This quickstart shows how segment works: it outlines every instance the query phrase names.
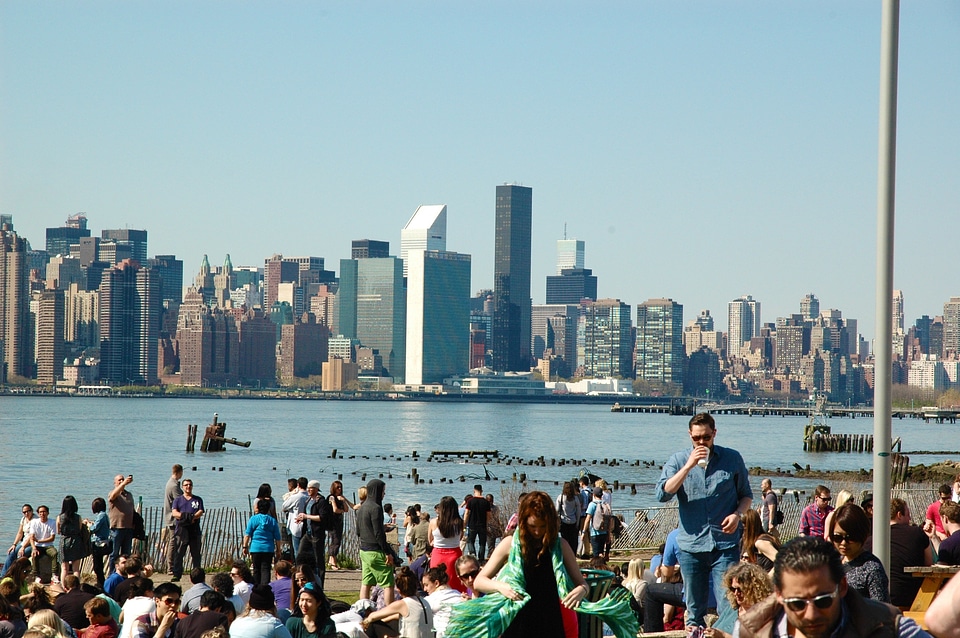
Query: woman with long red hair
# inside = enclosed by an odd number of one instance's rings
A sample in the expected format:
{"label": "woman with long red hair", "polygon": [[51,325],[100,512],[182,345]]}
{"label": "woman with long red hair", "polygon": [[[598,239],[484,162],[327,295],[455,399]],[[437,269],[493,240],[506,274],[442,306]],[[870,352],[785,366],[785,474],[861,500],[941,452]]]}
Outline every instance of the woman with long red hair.
{"label": "woman with long red hair", "polygon": [[[572,623],[575,637],[577,628],[575,609],[589,592],[589,586],[581,573],[574,554],[568,543],[559,536],[559,519],[552,499],[544,491],[530,492],[520,501],[518,515],[518,529],[514,536],[504,539],[497,547],[475,581],[475,589],[485,593],[498,592],[508,599],[518,601],[529,598],[503,633],[503,637],[536,635],[559,637],[572,634],[564,629]],[[507,563],[515,543],[519,543],[519,555],[522,562],[522,571],[518,580],[494,578]],[[553,557],[557,548],[562,559],[562,567],[573,586],[564,595],[559,592]]]}
{"label": "woman with long red hair", "polygon": [[517,530],[498,544],[475,581],[474,587],[488,595],[461,603],[453,607],[451,624],[447,627],[447,634],[464,638],[532,636],[558,638],[577,635],[576,612],[598,615],[622,638],[633,638],[639,629],[629,606],[630,592],[622,588],[598,602],[584,602],[590,588],[579,569],[573,550],[559,535],[558,515],[552,499],[546,493],[538,491],[527,494],[520,500]]}

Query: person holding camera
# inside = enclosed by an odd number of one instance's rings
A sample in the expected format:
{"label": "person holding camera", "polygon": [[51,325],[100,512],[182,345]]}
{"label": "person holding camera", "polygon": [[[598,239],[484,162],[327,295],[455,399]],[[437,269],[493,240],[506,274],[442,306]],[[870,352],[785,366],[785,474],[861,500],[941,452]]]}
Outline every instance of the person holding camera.
{"label": "person holding camera", "polygon": [[107,573],[113,573],[115,565],[120,555],[129,555],[132,550],[132,542],[134,538],[134,514],[135,508],[133,496],[126,488],[133,482],[133,474],[125,476],[119,474],[114,477],[114,487],[108,496],[108,515],[113,543],[113,547],[108,564]]}

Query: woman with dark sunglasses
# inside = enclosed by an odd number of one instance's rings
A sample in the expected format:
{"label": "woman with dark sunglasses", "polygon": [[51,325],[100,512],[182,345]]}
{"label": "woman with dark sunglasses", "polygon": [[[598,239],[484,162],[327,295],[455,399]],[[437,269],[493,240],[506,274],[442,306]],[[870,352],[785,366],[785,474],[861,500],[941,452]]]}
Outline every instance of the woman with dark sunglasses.
{"label": "woman with dark sunglasses", "polygon": [[468,600],[482,597],[484,595],[473,587],[476,578],[480,572],[480,566],[477,558],[471,555],[462,555],[455,563],[455,572],[465,588],[461,594],[462,600]]}
{"label": "woman with dark sunglasses", "polygon": [[837,509],[828,529],[829,538],[842,557],[845,575],[849,587],[856,590],[865,597],[882,602],[890,603],[888,578],[882,564],[876,556],[864,549],[864,544],[871,531],[871,523],[865,512],[855,503],[849,502]]}

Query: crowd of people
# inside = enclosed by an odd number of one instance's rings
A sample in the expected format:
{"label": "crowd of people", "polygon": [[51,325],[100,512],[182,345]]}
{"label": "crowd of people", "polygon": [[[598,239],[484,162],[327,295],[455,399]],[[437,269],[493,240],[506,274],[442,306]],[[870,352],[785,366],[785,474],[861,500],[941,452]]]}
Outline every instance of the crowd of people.
{"label": "crowd of people", "polygon": [[[152,582],[152,568],[130,549],[142,526],[128,489],[134,476],[117,475],[107,498],[92,501],[90,518],[81,518],[76,498],[64,497],[59,514],[51,522],[49,507],[24,505],[16,537],[9,548],[0,582],[0,638],[241,638],[316,638],[333,635],[426,637],[576,636],[579,617],[597,616],[620,638],[681,627],[693,637],[803,636],[809,638],[852,635],[921,637],[929,635],[902,612],[909,609],[922,583],[903,568],[960,563],[960,477],[939,489],[939,498],[927,508],[922,526],[913,524],[907,503],[895,497],[890,502],[890,577],[872,550],[872,496],[857,501],[844,489],[834,499],[828,486],[817,485],[812,502],[803,509],[795,538],[784,544],[784,517],[770,479],[764,479],[756,503],[741,453],[716,444],[717,428],[710,414],[697,414],[689,423],[690,446],[674,454],[664,465],[655,491],[660,502],[678,502],[679,522],[647,567],[640,557],[613,567],[608,562],[618,520],[612,512],[612,492],[602,480],[565,483],[556,498],[540,491],[521,494],[515,512],[504,527],[499,507],[479,484],[461,500],[445,495],[430,513],[418,504],[406,508],[399,539],[396,513],[385,500],[387,484],[375,478],[359,490],[357,504],[344,497],[342,483],[334,480],[325,497],[318,480],[290,479],[287,493],[275,500],[269,483],[260,486],[242,538],[242,558],[228,572],[207,575],[201,565],[204,503],[180,465],[174,465],[164,492],[165,542],[172,582]],[[360,563],[359,601],[346,609],[324,595],[326,571],[340,569],[345,513],[355,511]],[[937,637],[956,635],[960,583],[951,582],[932,608],[927,621]],[[591,589],[577,560],[592,555],[590,567],[616,573],[609,595],[598,601],[587,600]],[[94,579],[81,583],[80,560],[92,555]],[[193,563],[186,591],[181,586],[188,549]]]}

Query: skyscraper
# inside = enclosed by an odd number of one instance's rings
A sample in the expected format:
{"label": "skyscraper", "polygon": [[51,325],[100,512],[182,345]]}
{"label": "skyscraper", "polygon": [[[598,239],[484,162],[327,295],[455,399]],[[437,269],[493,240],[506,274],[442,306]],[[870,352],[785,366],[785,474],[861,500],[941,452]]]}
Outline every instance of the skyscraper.
{"label": "skyscraper", "polygon": [[617,299],[604,299],[583,305],[583,328],[584,374],[600,378],[627,378],[632,376],[632,356],[633,344],[630,339],[632,326],[630,306]]}
{"label": "skyscraper", "polygon": [[531,291],[532,188],[509,184],[496,187],[494,282],[494,311],[492,323],[492,362],[495,372],[516,371],[526,371],[530,368]]}
{"label": "skyscraper", "polygon": [[147,268],[142,268],[132,260],[127,260],[104,272],[100,287],[100,346],[101,354],[100,375],[103,380],[118,384],[154,384],[157,380],[159,323],[159,278],[156,272]]}
{"label": "skyscraper", "polygon": [[213,277],[214,297],[217,305],[223,308],[227,306],[227,302],[231,299],[231,291],[236,288],[236,278],[231,260],[229,254],[227,254],[223,265],[219,271]]}
{"label": "skyscraper", "polygon": [[64,290],[45,290],[39,294],[39,300],[37,318],[37,382],[42,385],[55,386],[57,381],[63,377],[64,347]]}
{"label": "skyscraper", "polygon": [[904,299],[902,290],[894,290],[892,298],[892,329],[895,335],[904,333],[905,324],[904,321]]}
{"label": "skyscraper", "polygon": [[235,316],[219,307],[212,308],[205,304],[202,292],[196,288],[190,288],[179,308],[177,338],[180,344],[180,360],[181,384],[187,386],[214,386],[229,387],[236,384],[240,377],[240,354],[238,329]]}
{"label": "skyscraper", "polygon": [[341,260],[341,277],[337,305],[339,316],[337,324],[340,333],[347,337],[359,339],[363,346],[378,349],[391,376],[401,382],[405,377],[406,291],[404,284],[402,260],[395,257],[352,260]]}
{"label": "skyscraper", "polygon": [[584,240],[568,239],[557,240],[557,265],[556,274],[561,275],[565,269],[584,269],[585,244]]}
{"label": "skyscraper", "polygon": [[72,283],[83,284],[84,278],[79,259],[66,255],[59,254],[52,257],[47,265],[46,272],[46,289],[67,290]]}
{"label": "skyscraper", "polygon": [[351,256],[352,259],[370,258],[384,258],[389,257],[389,242],[366,239],[352,241]]}
{"label": "skyscraper", "polygon": [[263,308],[266,313],[271,313],[273,304],[277,301],[279,284],[283,282],[299,282],[299,264],[284,260],[283,255],[275,254],[265,260],[264,271],[264,299]]}
{"label": "skyscraper", "polygon": [[12,223],[4,223],[0,228],[0,342],[2,346],[0,353],[0,382],[8,380],[11,375],[22,376],[29,376],[32,368],[32,354],[29,312],[29,278],[26,260],[26,241],[14,232]]}
{"label": "skyscraper", "polygon": [[[147,236],[148,234],[146,230],[123,229],[106,229],[101,232],[101,240],[114,240],[118,245],[129,246],[130,257],[142,265],[146,265],[147,255]],[[101,259],[103,262],[108,260]]]}
{"label": "skyscraper", "polygon": [[78,349],[99,347],[99,292],[95,290],[91,291],[86,290],[78,284],[74,283],[70,285],[65,293],[65,304],[64,308],[65,318],[65,341],[70,343]]}
{"label": "skyscraper", "polygon": [[328,340],[330,336],[329,329],[325,326],[315,322],[315,317],[309,313],[305,313],[293,323],[281,327],[281,341],[279,362],[279,374],[282,382],[289,383],[296,378],[302,378],[322,374],[322,367],[328,356]]}
{"label": "skyscraper", "polygon": [[160,278],[160,291],[161,301],[175,301],[179,303],[183,296],[183,261],[178,259],[173,255],[157,255],[153,258],[148,260],[146,265],[157,271]]}
{"label": "skyscraper", "polygon": [[584,298],[595,302],[597,295],[597,277],[592,275],[592,269],[564,269],[560,275],[546,277],[546,304],[579,304]]}
{"label": "skyscraper", "polygon": [[820,314],[820,306],[818,298],[812,293],[809,293],[801,299],[800,306],[800,314],[804,320],[813,320],[818,318]]}
{"label": "skyscraper", "polygon": [[648,381],[679,384],[683,384],[683,370],[684,350],[682,342],[683,322],[683,306],[671,299],[650,299],[637,306],[636,367],[636,378]]}
{"label": "skyscraper", "polygon": [[400,256],[404,263],[403,275],[408,277],[408,253],[412,250],[446,251],[446,240],[447,210],[446,205],[420,205],[401,231],[401,243]]}
{"label": "skyscraper", "polygon": [[740,357],[744,343],[758,335],[761,324],[761,309],[760,302],[753,299],[751,295],[745,295],[728,303],[728,321],[727,358],[732,359]]}
{"label": "skyscraper", "polygon": [[466,373],[469,369],[469,332],[464,328],[469,326],[471,261],[470,255],[442,251],[410,249],[405,264],[407,271],[407,302],[405,383],[410,384],[440,383],[446,377]]}
{"label": "skyscraper", "polygon": [[72,245],[79,244],[81,238],[90,237],[91,233],[87,226],[87,219],[84,213],[79,213],[68,217],[66,223],[62,227],[46,229],[46,251],[51,258],[57,255],[70,255]]}
{"label": "skyscraper", "polygon": [[[951,355],[960,355],[960,297],[952,297],[944,305],[942,328],[942,353],[944,359]],[[930,343],[934,343],[933,338]]]}
{"label": "skyscraper", "polygon": [[776,321],[776,345],[775,354],[776,358],[775,367],[781,371],[788,370],[792,373],[799,373],[801,368],[801,360],[805,352],[809,347],[811,324],[801,315],[795,314],[788,317],[779,317]]}
{"label": "skyscraper", "polygon": [[[543,355],[545,349],[552,349],[554,355],[563,357],[565,362],[571,369],[576,366],[576,329],[580,314],[580,306],[572,304],[538,304],[532,306],[531,318],[532,354],[534,358],[540,359]],[[555,328],[559,325],[562,330],[562,334],[556,335]],[[559,323],[550,321],[554,318],[563,319]],[[558,335],[560,343],[557,343]]]}

